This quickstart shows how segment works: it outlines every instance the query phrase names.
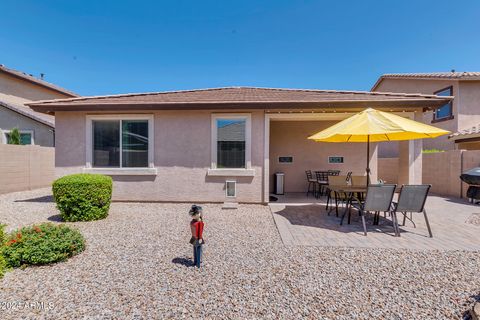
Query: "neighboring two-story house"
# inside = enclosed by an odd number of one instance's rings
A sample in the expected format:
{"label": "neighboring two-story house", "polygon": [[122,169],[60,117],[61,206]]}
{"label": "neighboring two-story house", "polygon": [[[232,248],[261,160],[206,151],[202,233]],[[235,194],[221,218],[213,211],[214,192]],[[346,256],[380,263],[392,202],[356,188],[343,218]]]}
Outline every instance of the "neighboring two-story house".
{"label": "neighboring two-story house", "polygon": [[[397,92],[431,94],[442,96],[455,96],[454,100],[433,112],[426,112],[423,116],[423,122],[451,131],[453,135],[430,139],[426,139],[423,143],[423,149],[451,150],[460,148],[465,149],[480,149],[480,72],[454,72],[385,74],[380,77],[370,91],[383,92]],[[398,144],[389,143],[378,146],[379,157],[398,157]]]}
{"label": "neighboring two-story house", "polygon": [[54,120],[54,116],[48,115],[34,111],[25,104],[35,101],[51,99],[68,98],[77,97],[78,95],[40,79],[24,73],[0,65],[0,143],[8,143],[10,131],[14,128],[18,128],[20,132],[22,144],[32,144],[51,147],[54,146],[55,134],[54,130],[55,126]]}

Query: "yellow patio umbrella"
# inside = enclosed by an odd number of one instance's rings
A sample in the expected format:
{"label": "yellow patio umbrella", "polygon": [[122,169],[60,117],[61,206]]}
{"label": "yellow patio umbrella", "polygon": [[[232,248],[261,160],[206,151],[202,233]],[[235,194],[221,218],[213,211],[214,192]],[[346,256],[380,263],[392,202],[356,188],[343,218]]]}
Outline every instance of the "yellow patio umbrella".
{"label": "yellow patio umbrella", "polygon": [[429,138],[434,138],[451,132],[444,130],[399,116],[391,113],[379,111],[371,108],[369,108],[309,137],[309,139],[319,142],[367,142],[367,167],[366,169],[368,182],[370,173],[369,162],[369,148],[370,142],[393,141]]}

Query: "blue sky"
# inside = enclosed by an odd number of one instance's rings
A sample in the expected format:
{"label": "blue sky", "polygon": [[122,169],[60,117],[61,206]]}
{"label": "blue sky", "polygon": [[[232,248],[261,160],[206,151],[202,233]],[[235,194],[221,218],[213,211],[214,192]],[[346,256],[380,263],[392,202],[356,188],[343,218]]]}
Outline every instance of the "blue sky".
{"label": "blue sky", "polygon": [[363,1],[206,1],[120,1],[55,1],[51,0],[35,1],[2,0],[0,5],[2,14],[0,33],[0,64],[36,75],[45,72],[47,80],[83,95],[126,93],[240,85],[275,87],[362,90],[369,90],[380,74],[395,72],[466,71],[480,71],[480,0],[447,1],[439,0]]}

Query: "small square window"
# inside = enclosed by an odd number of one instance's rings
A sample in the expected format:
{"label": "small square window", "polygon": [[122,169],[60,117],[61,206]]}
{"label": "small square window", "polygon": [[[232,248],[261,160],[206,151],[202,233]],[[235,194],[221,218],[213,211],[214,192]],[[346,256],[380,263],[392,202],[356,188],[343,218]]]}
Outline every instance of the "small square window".
{"label": "small square window", "polygon": [[344,163],[344,157],[340,156],[329,156],[328,159],[328,163],[333,164],[339,164]]}
{"label": "small square window", "polygon": [[293,156],[281,156],[279,157],[278,158],[278,162],[282,164],[289,164],[293,163]]}

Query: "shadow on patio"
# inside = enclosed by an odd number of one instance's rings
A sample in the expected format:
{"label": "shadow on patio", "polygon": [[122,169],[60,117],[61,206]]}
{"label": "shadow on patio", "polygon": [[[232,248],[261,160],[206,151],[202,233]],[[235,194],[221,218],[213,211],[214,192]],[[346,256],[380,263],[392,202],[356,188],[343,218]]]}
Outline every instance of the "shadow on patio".
{"label": "shadow on patio", "polygon": [[[364,236],[361,221],[356,210],[352,209],[351,224],[347,224],[347,217],[341,227],[340,218],[343,213],[344,207],[339,209],[339,217],[336,217],[334,209],[328,216],[325,207],[325,199],[306,198],[303,194],[280,196],[277,202],[269,203],[276,224],[285,245],[326,246],[408,249],[419,250],[480,250],[480,227],[467,223],[470,216],[478,211],[478,206],[469,205],[467,201],[459,199],[454,202],[449,199],[436,196],[430,196],[427,201],[426,207],[433,233],[433,238],[429,238],[427,229],[422,214],[413,214],[416,227],[407,220],[406,225],[400,227],[401,237],[395,237],[390,217],[381,216],[379,225],[372,225],[372,216],[367,216],[367,224],[368,236]],[[398,222],[402,222],[400,213]]]}

